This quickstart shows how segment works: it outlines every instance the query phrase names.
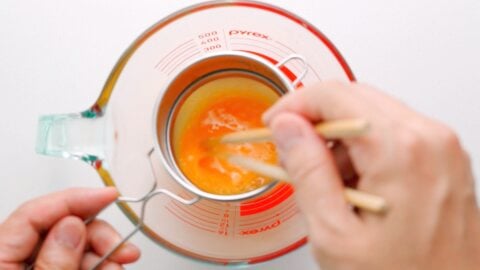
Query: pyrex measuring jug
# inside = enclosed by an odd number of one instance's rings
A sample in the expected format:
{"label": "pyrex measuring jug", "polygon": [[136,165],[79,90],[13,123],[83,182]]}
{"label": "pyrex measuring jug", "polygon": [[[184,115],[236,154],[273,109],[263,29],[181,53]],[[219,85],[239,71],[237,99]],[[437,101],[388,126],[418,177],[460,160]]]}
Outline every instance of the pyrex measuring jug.
{"label": "pyrex measuring jug", "polygon": [[[306,232],[292,196],[294,189],[287,184],[278,184],[253,199],[234,201],[197,200],[194,194],[172,179],[162,164],[160,155],[152,150],[156,144],[152,118],[155,113],[155,102],[164,90],[165,84],[175,78],[186,65],[207,54],[231,51],[239,51],[257,56],[274,65],[294,54],[302,55],[306,61],[308,71],[300,83],[307,85],[324,79],[353,80],[353,76],[347,65],[331,43],[314,27],[295,15],[281,9],[265,4],[247,1],[216,1],[193,6],[180,11],[160,21],[145,32],[128,48],[112,71],[99,97],[92,107],[81,113],[41,117],[40,122],[37,151],[47,155],[80,159],[92,165],[97,171],[106,185],[116,186],[123,196],[141,198],[155,189],[168,190],[173,197],[165,196],[150,197],[145,209],[141,230],[154,241],[183,255],[205,261],[224,264],[247,264],[269,260],[293,250],[306,242]],[[293,82],[305,71],[302,61],[290,61],[281,67],[284,76]],[[142,211],[142,204],[120,202],[119,206],[133,223],[139,224]]]}

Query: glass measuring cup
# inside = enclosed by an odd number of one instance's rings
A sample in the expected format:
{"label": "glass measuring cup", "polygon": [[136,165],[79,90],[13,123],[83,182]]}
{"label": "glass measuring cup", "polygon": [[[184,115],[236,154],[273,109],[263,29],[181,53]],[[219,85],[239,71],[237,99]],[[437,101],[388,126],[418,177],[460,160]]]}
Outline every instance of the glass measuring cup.
{"label": "glass measuring cup", "polygon": [[[327,39],[315,28],[300,18],[276,7],[260,3],[243,1],[221,1],[206,3],[190,7],[174,14],[157,23],[139,37],[123,55],[111,73],[100,96],[91,108],[79,114],[48,116],[41,118],[38,151],[43,154],[81,159],[92,165],[106,184],[116,186],[123,195],[138,198],[157,188],[163,188],[193,204],[188,206],[168,197],[152,197],[145,209],[146,216],[141,230],[156,242],[181,254],[200,260],[224,264],[244,264],[265,261],[286,253],[305,243],[306,232],[292,196],[294,190],[288,185],[278,185],[253,200],[234,202],[223,202],[208,200],[194,201],[195,196],[172,179],[163,167],[159,155],[149,154],[156,140],[152,134],[152,115],[155,103],[165,84],[178,74],[185,64],[211,52],[232,51],[242,51],[257,55],[274,64],[293,54],[300,54],[307,60],[308,72],[301,84],[308,85],[323,79],[353,80],[353,76],[345,62]],[[120,208],[137,225],[143,208],[140,204],[119,203]],[[291,61],[280,70],[292,81],[302,73],[303,69],[301,62]]]}

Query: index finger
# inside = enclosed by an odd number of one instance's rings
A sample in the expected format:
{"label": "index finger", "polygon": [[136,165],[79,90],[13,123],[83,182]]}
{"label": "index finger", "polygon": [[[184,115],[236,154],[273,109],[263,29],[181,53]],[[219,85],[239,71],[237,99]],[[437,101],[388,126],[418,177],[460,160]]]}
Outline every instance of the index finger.
{"label": "index finger", "polygon": [[362,114],[365,114],[364,103],[356,91],[351,91],[350,85],[340,82],[333,81],[329,82],[323,82],[297,91],[284,96],[263,115],[264,122],[268,124],[277,115],[283,112],[289,112],[298,114],[313,122],[324,120],[332,120],[342,118],[349,118],[358,117]]}
{"label": "index finger", "polygon": [[316,84],[287,95],[282,98],[264,114],[263,119],[266,125],[271,125],[273,119],[284,112],[293,113],[299,115],[313,123],[323,121],[358,118],[368,121],[369,125],[369,133],[362,136],[347,138],[341,140],[347,148],[348,154],[357,173],[361,175],[368,166],[369,162],[365,157],[370,157],[385,146],[377,146],[385,143],[386,138],[390,138],[389,133],[393,133],[400,124],[409,123],[411,117],[411,113],[406,106],[369,86],[364,84],[330,81]]}
{"label": "index finger", "polygon": [[317,122],[323,120],[331,120],[351,118],[362,118],[372,120],[377,119],[380,117],[397,118],[408,115],[410,112],[404,104],[390,97],[370,86],[354,82],[350,83],[335,81],[327,81],[318,83],[287,95],[283,97],[263,115],[263,120],[268,125],[274,117],[283,112],[288,112],[295,113],[302,116],[312,122]]}
{"label": "index finger", "polygon": [[56,223],[65,216],[73,215],[85,219],[97,213],[102,209],[115,200],[118,194],[115,188],[74,188],[54,193],[32,200],[24,204],[11,214],[4,223],[0,225],[0,261],[12,263],[17,262],[21,262],[28,258],[33,251],[42,234],[46,232]]}

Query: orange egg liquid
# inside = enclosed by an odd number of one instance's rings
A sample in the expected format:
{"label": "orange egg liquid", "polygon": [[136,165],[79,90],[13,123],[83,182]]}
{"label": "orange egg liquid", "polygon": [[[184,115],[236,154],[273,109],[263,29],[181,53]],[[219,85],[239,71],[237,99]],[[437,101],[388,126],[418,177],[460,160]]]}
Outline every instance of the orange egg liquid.
{"label": "orange egg liquid", "polygon": [[174,155],[178,166],[185,176],[192,183],[202,190],[213,194],[228,195],[244,193],[258,188],[270,182],[271,179],[261,176],[231,164],[223,158],[221,154],[225,153],[243,155],[271,163],[277,163],[277,158],[274,145],[270,143],[219,144],[212,145],[209,140],[231,132],[263,127],[261,116],[279,97],[277,93],[263,81],[252,77],[239,75],[220,78],[213,80],[202,85],[189,96],[180,107],[174,121],[172,139]]}

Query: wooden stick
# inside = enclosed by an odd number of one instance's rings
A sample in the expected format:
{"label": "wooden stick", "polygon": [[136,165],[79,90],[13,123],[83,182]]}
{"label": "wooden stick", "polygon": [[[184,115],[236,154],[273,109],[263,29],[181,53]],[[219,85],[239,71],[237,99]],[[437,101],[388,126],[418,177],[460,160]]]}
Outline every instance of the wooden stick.
{"label": "wooden stick", "polygon": [[[362,135],[368,130],[369,126],[367,121],[363,119],[346,119],[344,120],[337,120],[320,123],[315,126],[315,131],[320,135],[327,139],[347,138]],[[216,139],[217,142],[224,143],[234,143],[257,142],[272,140],[272,132],[267,128],[261,128],[257,129],[254,129],[230,133],[221,137]]]}
{"label": "wooden stick", "polygon": [[[284,169],[278,166],[267,163],[243,156],[235,155],[227,155],[226,158],[231,163],[249,170],[256,173],[270,178],[287,182],[292,182],[290,178]],[[344,196],[347,202],[352,205],[371,212],[380,214],[386,212],[387,208],[387,203],[382,197],[346,187],[344,191]]]}

